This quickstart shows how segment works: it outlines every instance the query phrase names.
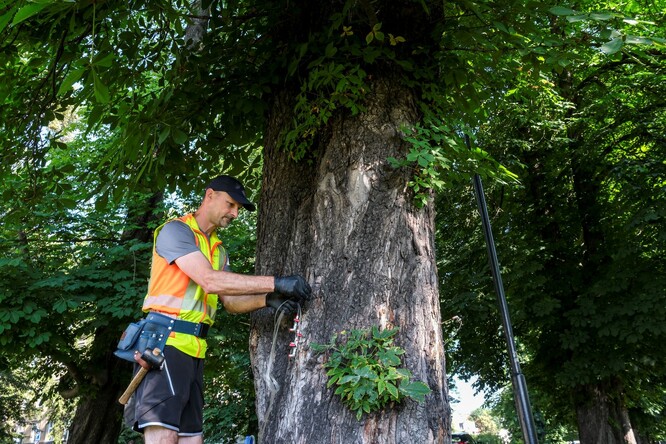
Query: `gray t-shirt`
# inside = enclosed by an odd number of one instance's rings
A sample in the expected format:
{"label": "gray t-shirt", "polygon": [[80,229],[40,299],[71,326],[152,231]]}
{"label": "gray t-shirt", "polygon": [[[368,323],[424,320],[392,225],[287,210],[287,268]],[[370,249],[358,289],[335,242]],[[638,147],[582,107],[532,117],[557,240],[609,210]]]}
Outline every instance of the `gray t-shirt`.
{"label": "gray t-shirt", "polygon": [[[167,260],[169,264],[173,264],[176,259],[193,252],[200,250],[196,243],[195,235],[190,227],[180,220],[175,220],[165,224],[158,234],[156,241],[155,247],[158,254]],[[231,271],[227,255],[223,270]]]}

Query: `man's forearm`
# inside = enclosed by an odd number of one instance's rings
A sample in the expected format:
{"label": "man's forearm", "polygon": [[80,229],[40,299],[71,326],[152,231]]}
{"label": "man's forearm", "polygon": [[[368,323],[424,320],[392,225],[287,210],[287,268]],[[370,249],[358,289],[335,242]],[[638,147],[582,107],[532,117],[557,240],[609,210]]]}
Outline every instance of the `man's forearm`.
{"label": "man's forearm", "polygon": [[226,311],[232,313],[247,313],[262,308],[266,307],[266,295],[220,295],[219,298],[223,304]]}
{"label": "man's forearm", "polygon": [[262,276],[246,275],[223,271],[216,271],[211,269],[204,274],[202,286],[206,292],[221,295],[238,296],[259,294],[264,295],[274,290],[274,276]]}
{"label": "man's forearm", "polygon": [[180,269],[199,285],[201,286],[206,293],[222,295],[262,295],[274,291],[275,283],[275,278],[272,276],[262,276],[246,275],[220,270],[214,270],[204,255],[200,252],[194,252],[176,259],[176,263]]}

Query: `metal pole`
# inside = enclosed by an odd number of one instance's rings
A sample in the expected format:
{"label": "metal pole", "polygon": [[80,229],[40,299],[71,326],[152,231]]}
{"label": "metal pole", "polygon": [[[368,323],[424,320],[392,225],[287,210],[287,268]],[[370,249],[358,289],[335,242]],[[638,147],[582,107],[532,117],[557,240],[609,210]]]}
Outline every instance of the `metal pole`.
{"label": "metal pole", "polygon": [[[473,182],[476,199],[482,222],[494,284],[498,299],[509,357],[512,383],[518,416],[525,444],[538,444],[538,442],[525,379],[521,371],[515,345],[508,307],[501,277],[497,255],[481,179],[479,175],[475,174]],[[471,149],[469,136],[465,134],[465,142],[468,148]]]}

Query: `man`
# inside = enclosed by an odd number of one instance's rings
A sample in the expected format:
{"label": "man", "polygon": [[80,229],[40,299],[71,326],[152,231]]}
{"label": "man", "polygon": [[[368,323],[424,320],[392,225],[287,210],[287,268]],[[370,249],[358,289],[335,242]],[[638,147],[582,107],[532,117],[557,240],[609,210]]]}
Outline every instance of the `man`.
{"label": "man", "polygon": [[213,322],[218,301],[222,302],[226,310],[233,313],[245,313],[269,306],[284,312],[294,311],[298,305],[311,297],[311,288],[301,276],[278,277],[241,275],[229,271],[229,261],[215,230],[226,227],[237,217],[241,206],[252,212],[256,208],[247,198],[242,184],[232,177],[223,175],[213,179],[207,187],[201,205],[194,213],[166,223],[155,231],[155,240],[148,293],[144,301],[143,310],[149,313],[147,318],[165,320],[176,326],[168,336],[164,350],[164,364],[161,370],[153,370],[148,373],[135,393],[135,429],[144,432],[145,444],[203,444],[202,426],[203,394],[203,360],[207,346],[205,338],[209,327]]}

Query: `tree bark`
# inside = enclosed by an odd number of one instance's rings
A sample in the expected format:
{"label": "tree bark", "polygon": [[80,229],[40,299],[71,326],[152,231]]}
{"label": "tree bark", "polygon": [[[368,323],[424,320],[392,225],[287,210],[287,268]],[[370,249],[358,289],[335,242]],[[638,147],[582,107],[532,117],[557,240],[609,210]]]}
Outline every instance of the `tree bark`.
{"label": "tree bark", "polygon": [[[107,361],[108,365],[107,369],[110,376],[106,381],[100,381],[100,385],[94,386],[94,392],[84,394],[78,403],[76,411],[69,432],[68,444],[82,444],[86,443],[107,444],[116,444],[122,427],[122,415],[123,411],[118,400],[124,389],[131,373],[131,365],[115,357],[111,351]],[[115,375],[128,375],[124,379]]]}
{"label": "tree bark", "polygon": [[[408,185],[414,171],[392,169],[386,158],[403,156],[408,148],[400,133],[401,125],[416,123],[417,117],[412,94],[387,78],[375,80],[366,113],[356,116],[339,116],[320,134],[313,158],[294,163],[277,144],[279,132],[289,117],[289,101],[283,97],[275,101],[265,138],[264,172],[259,214],[257,272],[261,274],[303,274],[313,287],[314,297],[304,308],[301,324],[303,340],[295,358],[288,360],[291,318],[279,327],[272,375],[281,387],[272,397],[266,382],[274,326],[273,311],[265,310],[254,314],[250,345],[257,396],[261,443],[445,443],[449,438],[450,425],[434,246],[434,211],[431,205],[421,209],[413,207]],[[400,328],[395,344],[406,350],[402,364],[413,373],[413,379],[425,382],[432,391],[422,405],[410,400],[380,412],[364,415],[360,422],[326,386],[327,378],[323,368],[324,356],[313,352],[310,343],[327,343],[333,333],[345,330],[369,328],[374,325]]]}
{"label": "tree bark", "polygon": [[576,410],[579,434],[581,444],[637,444],[631,424],[627,408],[621,400],[612,398],[609,394],[610,390],[604,384],[584,386],[581,393],[586,400],[578,403]]}

